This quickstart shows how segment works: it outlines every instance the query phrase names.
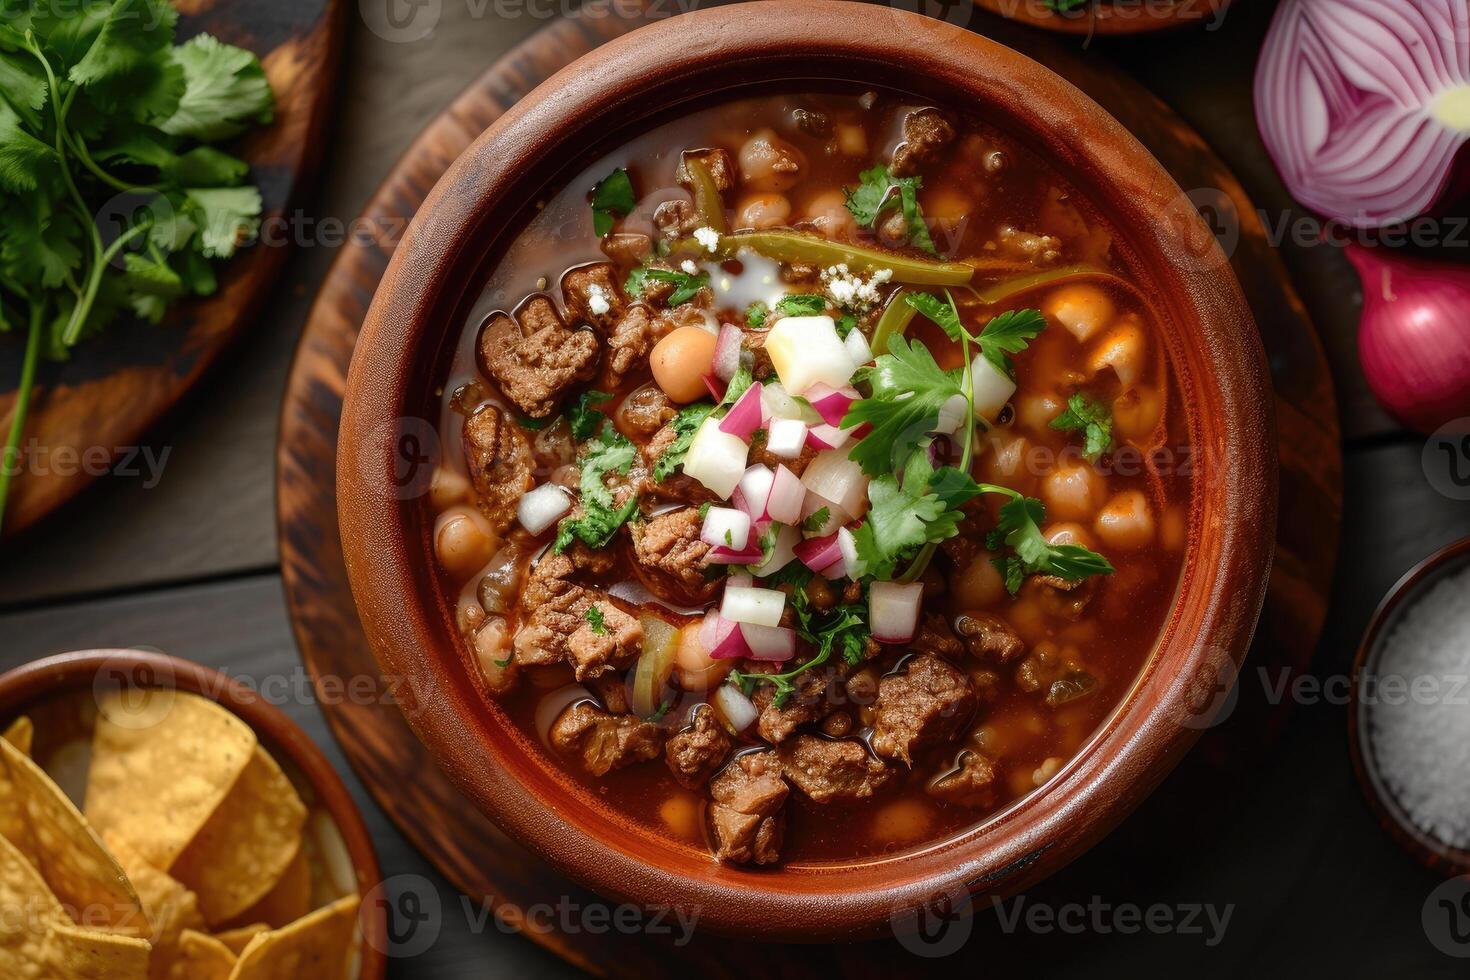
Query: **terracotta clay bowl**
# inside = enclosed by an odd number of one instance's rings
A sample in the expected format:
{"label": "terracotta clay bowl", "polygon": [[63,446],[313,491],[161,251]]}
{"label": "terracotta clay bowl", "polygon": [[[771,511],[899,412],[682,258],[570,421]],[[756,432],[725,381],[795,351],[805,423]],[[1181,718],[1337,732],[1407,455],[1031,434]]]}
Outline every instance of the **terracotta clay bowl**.
{"label": "terracotta clay bowl", "polygon": [[1379,676],[1383,642],[1404,612],[1431,587],[1445,576],[1470,567],[1470,538],[1462,539],[1430,555],[1405,574],[1386,595],[1372,618],[1355,657],[1351,680],[1349,714],[1349,744],[1355,772],[1368,804],[1384,830],[1420,864],[1447,877],[1470,874],[1470,850],[1455,847],[1418,828],[1392,793],[1374,754],[1370,736],[1371,701],[1363,698],[1367,685]]}
{"label": "terracotta clay bowl", "polygon": [[0,675],[0,730],[20,715],[29,715],[36,724],[35,747],[43,768],[49,748],[70,739],[90,736],[87,707],[95,705],[95,695],[108,690],[157,688],[191,692],[218,703],[248,724],[300,791],[311,811],[325,813],[336,827],[364,901],[359,916],[362,937],[359,980],[382,980],[386,973],[387,922],[384,904],[370,900],[382,879],[371,837],[351,796],[327,758],[294,721],[252,689],[225,674],[199,664],[153,652],[121,649],[99,649],[62,654],[37,660]]}
{"label": "terracotta clay bowl", "polygon": [[1089,0],[1075,11],[1059,12],[1050,8],[1046,0],[973,0],[982,9],[1034,27],[1059,33],[1085,36],[1147,34],[1219,22],[1232,0]]}
{"label": "terracotta clay bowl", "polygon": [[[637,904],[698,908],[701,928],[767,939],[805,941],[878,935],[926,903],[970,894],[1011,894],[1055,870],[1105,834],[1163,778],[1204,727],[1196,715],[1243,659],[1261,607],[1271,556],[1276,494],[1272,401],[1264,355],[1247,306],[1216,242],[1173,180],[1134,138],[1085,95],[1038,63],[951,25],[879,5],[776,1],[691,13],[634,32],[576,61],[511,109],[455,162],[427,199],[378,289],[351,363],[339,443],[338,498],[346,565],[366,634],[416,733],[471,802],[557,868],[605,895]],[[453,603],[434,573],[428,502],[400,479],[398,434],[438,419],[437,384],[491,260],[514,234],[522,207],[554,185],[560,165],[606,145],[609,118],[634,126],[685,102],[789,83],[793,90],[831,81],[882,86],[977,112],[1042,153],[1113,221],[1146,295],[1158,298],[1165,340],[1182,389],[1198,475],[1188,556],[1178,597],[1154,656],[1113,716],[1048,787],[962,835],[898,854],[845,863],[752,870],[715,864],[707,853],[639,827],[574,784],[523,737],[481,690],[472,657],[453,627]]]}

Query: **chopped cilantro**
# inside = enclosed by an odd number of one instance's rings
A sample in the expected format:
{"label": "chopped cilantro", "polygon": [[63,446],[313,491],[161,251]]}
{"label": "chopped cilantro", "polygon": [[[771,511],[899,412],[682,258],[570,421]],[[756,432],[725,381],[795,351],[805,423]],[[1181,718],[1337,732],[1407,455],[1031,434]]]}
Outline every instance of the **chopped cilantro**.
{"label": "chopped cilantro", "polygon": [[504,659],[497,659],[492,662],[498,667],[505,668],[511,664],[513,657],[507,657]]}
{"label": "chopped cilantro", "polygon": [[659,457],[655,463],[652,473],[652,479],[658,484],[669,478],[683,463],[695,435],[703,423],[714,411],[714,406],[703,403],[688,406],[681,410],[670,423],[676,437]]}
{"label": "chopped cilantro", "polygon": [[814,316],[821,315],[827,308],[827,299],[823,296],[815,294],[791,294],[782,298],[776,305],[776,310],[787,316]]}
{"label": "chopped cilantro", "polygon": [[637,453],[636,446],[610,426],[605,426],[597,438],[584,444],[580,481],[580,516],[566,518],[561,521],[553,548],[559,554],[577,538],[592,548],[603,548],[622,525],[637,512],[638,498],[631,494],[622,506],[617,506],[612,492],[604,481],[610,473],[627,473]]}
{"label": "chopped cilantro", "polygon": [[577,400],[565,413],[573,436],[577,441],[584,441],[592,436],[606,416],[602,413],[595,410],[593,406],[609,401],[613,396],[609,393],[597,390],[589,390],[580,394]]}
{"label": "chopped cilantro", "polygon": [[1113,422],[1111,411],[1105,403],[1078,392],[1069,397],[1068,408],[1050,422],[1050,428],[1062,431],[1082,431],[1084,435],[1085,451],[1088,459],[1095,461],[1102,455],[1113,450],[1112,426]]}
{"label": "chopped cilantro", "polygon": [[597,606],[593,605],[586,610],[585,617],[593,633],[599,636],[607,636],[607,631],[603,614]]}
{"label": "chopped cilantro", "polygon": [[517,422],[522,428],[533,431],[539,431],[545,429],[556,420],[556,416],[549,416],[545,418],[538,419],[527,416],[517,416]]}
{"label": "chopped cilantro", "polygon": [[954,395],[964,395],[963,370],[943,371],[922,342],[897,336],[890,339],[888,353],[878,357],[874,365],[862,374],[871,387],[871,396],[851,404],[841,423],[843,428],[852,428],[866,423],[872,425],[872,431],[854,445],[849,455],[870,476],[889,474],[912,454],[913,449],[937,424],[941,407]]}
{"label": "chopped cilantro", "polygon": [[916,551],[925,545],[940,542],[957,534],[959,522],[963,516],[960,506],[980,492],[979,486],[965,474],[951,468],[933,469],[926,452],[921,450],[913,454],[904,470],[902,482],[886,474],[871,480],[868,491],[871,504],[867,518],[854,534],[858,555],[868,573],[879,579],[891,579],[900,558]]}
{"label": "chopped cilantro", "polygon": [[1113,574],[1114,568],[1104,557],[1080,545],[1056,545],[1047,541],[1039,528],[1045,519],[1045,508],[1040,500],[1026,497],[1011,489],[991,484],[980,484],[979,489],[985,493],[998,493],[1012,498],[1001,508],[996,530],[989,535],[988,545],[995,551],[1002,545],[1013,549],[1014,555],[995,559],[995,564],[1005,577],[1008,590],[1015,595],[1025,577],[1034,574],[1054,575],[1070,581],[1078,581],[1098,574]]}
{"label": "chopped cilantro", "polygon": [[758,329],[762,327],[770,312],[769,306],[764,301],[755,301],[746,308],[745,315],[745,320],[748,326],[753,329]]}
{"label": "chopped cilantro", "polygon": [[698,511],[698,515],[702,522],[706,518],[713,505],[711,501],[705,501],[699,505]]}
{"label": "chopped cilantro", "polygon": [[821,529],[829,521],[831,514],[829,507],[823,506],[811,514],[802,524],[802,530],[808,533],[818,533]]}
{"label": "chopped cilantro", "polygon": [[840,339],[846,340],[847,336],[857,327],[858,323],[857,318],[851,314],[841,314],[834,323]]}
{"label": "chopped cilantro", "polygon": [[709,284],[709,274],[702,272],[692,275],[682,271],[659,268],[641,267],[630,272],[625,284],[625,291],[631,296],[637,297],[642,295],[649,281],[671,283],[676,287],[667,300],[668,306],[677,306],[693,299],[701,289]]}
{"label": "chopped cilantro", "polygon": [[636,201],[634,191],[626,169],[618,167],[595,185],[590,196],[590,203],[593,213],[594,233],[600,238],[606,236],[611,230],[615,217],[625,216],[634,210]]}
{"label": "chopped cilantro", "polygon": [[656,711],[645,720],[652,722],[657,722],[662,720],[673,707],[673,702],[670,700],[664,700]]}
{"label": "chopped cilantro", "polygon": [[892,175],[886,166],[880,164],[860,174],[858,187],[844,189],[847,198],[846,205],[861,228],[873,228],[884,211],[898,207],[905,218],[910,244],[930,254],[938,254],[917,200],[917,192],[923,184],[920,177],[897,178]]}
{"label": "chopped cilantro", "polygon": [[822,614],[812,610],[803,588],[798,587],[790,594],[791,604],[796,615],[798,634],[804,641],[817,647],[817,652],[811,659],[783,673],[769,674],[732,671],[728,677],[748,695],[762,682],[775,686],[775,704],[779,709],[796,691],[795,681],[802,674],[826,663],[834,652],[839,652],[844,662],[853,667],[862,662],[870,634],[867,622],[865,603],[838,605]]}

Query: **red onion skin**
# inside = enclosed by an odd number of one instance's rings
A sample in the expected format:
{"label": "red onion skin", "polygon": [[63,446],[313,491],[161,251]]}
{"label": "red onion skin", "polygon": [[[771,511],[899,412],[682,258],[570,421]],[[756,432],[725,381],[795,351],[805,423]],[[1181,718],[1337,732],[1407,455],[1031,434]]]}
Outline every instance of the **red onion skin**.
{"label": "red onion skin", "polygon": [[1383,247],[1368,248],[1353,244],[1345,249],[1363,283],[1363,303],[1358,340],[1361,364],[1372,391],[1383,406],[1401,422],[1421,432],[1434,432],[1451,421],[1470,417],[1470,267],[1403,256]]}

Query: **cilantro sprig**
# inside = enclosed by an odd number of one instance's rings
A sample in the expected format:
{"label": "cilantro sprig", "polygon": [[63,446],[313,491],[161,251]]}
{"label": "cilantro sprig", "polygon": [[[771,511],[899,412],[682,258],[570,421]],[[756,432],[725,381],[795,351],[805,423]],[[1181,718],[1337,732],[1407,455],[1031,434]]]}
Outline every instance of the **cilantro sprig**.
{"label": "cilantro sprig", "polygon": [[610,425],[605,425],[597,438],[584,444],[579,482],[581,514],[576,517],[567,517],[560,522],[553,550],[560,554],[576,539],[593,548],[601,548],[607,545],[619,528],[637,512],[638,500],[634,493],[619,507],[605,480],[611,474],[627,474],[638,452],[634,444]]}
{"label": "cilantro sprig", "polygon": [[927,545],[936,544],[956,535],[963,515],[961,506],[980,493],[979,485],[963,471],[949,467],[935,469],[929,461],[927,451],[917,451],[910,459],[900,480],[890,475],[878,477],[869,483],[870,510],[867,519],[854,533],[858,556],[866,572],[879,579],[891,579],[899,561]]}
{"label": "cilantro sprig", "polygon": [[1081,431],[1084,437],[1084,450],[1087,458],[1094,462],[1114,448],[1112,410],[1102,401],[1091,398],[1080,392],[1069,397],[1067,408],[1049,423],[1051,429],[1068,432]]}
{"label": "cilantro sprig", "polygon": [[938,254],[917,198],[917,192],[922,186],[922,178],[915,176],[902,178],[893,176],[887,166],[880,164],[859,174],[859,186],[845,189],[846,206],[860,228],[874,228],[882,214],[897,207],[905,218],[909,243],[930,254]]}
{"label": "cilantro sprig", "polygon": [[616,217],[626,216],[632,212],[636,204],[634,190],[626,168],[616,168],[594,186],[590,195],[590,204],[593,214],[594,233],[599,238],[605,237],[611,230]]}
{"label": "cilantro sprig", "polygon": [[709,275],[705,272],[690,274],[682,271],[646,266],[632,270],[626,280],[624,289],[630,296],[641,297],[650,281],[674,284],[675,288],[666,301],[669,306],[677,306],[690,301],[704,288],[709,285]]}
{"label": "cilantro sprig", "polygon": [[585,617],[591,630],[595,635],[602,636],[606,636],[608,632],[605,623],[604,615],[596,605],[588,607],[585,613]]}
{"label": "cilantro sprig", "polygon": [[1021,353],[1046,327],[1045,317],[1039,310],[1027,309],[1008,311],[991,319],[978,335],[965,329],[952,296],[947,293],[943,300],[931,293],[917,292],[905,292],[904,300],[940,327],[952,341],[960,342],[962,335],[977,345],[982,355],[1007,377],[1015,379],[1015,367],[1009,355]]}
{"label": "cilantro sprig", "polygon": [[852,428],[867,424],[873,426],[868,435],[856,442],[849,454],[871,478],[888,474],[905,463],[918,445],[938,424],[940,409],[953,395],[966,395],[965,377],[969,367],[947,371],[941,368],[923,343],[896,336],[890,339],[887,353],[878,357],[874,365],[863,372],[862,379],[871,387],[869,396],[851,404],[842,421],[842,428]]}
{"label": "cilantro sprig", "polygon": [[580,442],[588,439],[597,431],[597,427],[604,421],[607,415],[595,409],[596,405],[612,400],[613,394],[593,389],[581,393],[575,402],[570,405],[565,413],[573,439]]}
{"label": "cilantro sprig", "polygon": [[774,705],[780,709],[796,691],[796,682],[801,675],[827,663],[836,652],[850,666],[860,665],[871,633],[867,621],[866,602],[838,605],[825,612],[818,611],[811,605],[804,588],[798,585],[790,592],[789,602],[795,614],[798,634],[803,641],[816,647],[815,656],[785,672],[769,674],[736,670],[730,672],[728,679],[749,696],[758,684],[770,684],[775,688]]}
{"label": "cilantro sprig", "polygon": [[1053,575],[1069,581],[1079,581],[1092,576],[1112,574],[1115,569],[1103,556],[1080,545],[1051,544],[1039,530],[1045,519],[1045,506],[1040,500],[1027,497],[1014,490],[994,484],[979,484],[980,492],[1005,495],[1011,499],[1001,508],[997,528],[989,536],[986,547],[997,552],[1004,546],[1011,549],[1014,554],[993,559],[1003,575],[1009,592],[1013,595],[1018,592],[1025,577],[1035,574]]}

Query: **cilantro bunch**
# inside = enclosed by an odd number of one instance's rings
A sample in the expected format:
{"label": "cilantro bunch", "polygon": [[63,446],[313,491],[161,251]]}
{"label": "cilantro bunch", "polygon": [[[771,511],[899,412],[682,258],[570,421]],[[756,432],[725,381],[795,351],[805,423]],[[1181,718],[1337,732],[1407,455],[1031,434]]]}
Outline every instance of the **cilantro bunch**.
{"label": "cilantro bunch", "polygon": [[176,10],[165,0],[80,0],[64,4],[0,0],[0,310],[0,332],[25,331],[27,343],[17,400],[0,473],[1,516],[40,358],[65,359],[73,347],[123,315],[158,323],[171,302],[188,295],[210,295],[217,287],[212,262],[229,257],[257,232],[262,205],[259,190],[246,184],[247,163],[212,146],[273,119],[274,97],[256,55],[202,34],[175,46]]}

